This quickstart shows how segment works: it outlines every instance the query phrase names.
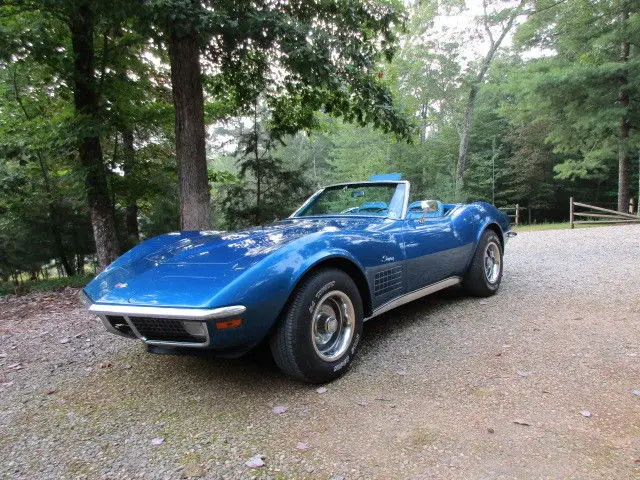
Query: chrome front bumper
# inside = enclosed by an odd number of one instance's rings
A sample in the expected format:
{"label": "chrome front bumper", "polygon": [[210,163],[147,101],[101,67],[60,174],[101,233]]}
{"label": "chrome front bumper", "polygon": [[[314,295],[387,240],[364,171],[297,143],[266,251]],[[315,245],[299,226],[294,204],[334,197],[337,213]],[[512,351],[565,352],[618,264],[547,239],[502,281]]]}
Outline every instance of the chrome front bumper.
{"label": "chrome front bumper", "polygon": [[[154,346],[204,348],[210,346],[209,320],[227,319],[241,315],[246,311],[246,307],[241,305],[222,307],[210,309],[194,309],[165,307],[89,304],[89,311],[101,319],[108,332],[129,338],[136,338],[148,345]],[[180,337],[193,337],[187,341]],[[173,334],[179,339],[170,340]]]}

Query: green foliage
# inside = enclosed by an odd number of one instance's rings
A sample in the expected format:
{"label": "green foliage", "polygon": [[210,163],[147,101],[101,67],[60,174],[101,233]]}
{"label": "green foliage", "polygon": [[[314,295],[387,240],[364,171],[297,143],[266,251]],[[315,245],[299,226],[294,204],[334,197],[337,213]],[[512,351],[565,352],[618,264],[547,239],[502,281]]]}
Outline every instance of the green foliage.
{"label": "green foliage", "polygon": [[[637,129],[640,119],[638,100],[640,93],[640,57],[637,50],[632,48],[628,57],[623,56],[623,42],[633,42],[640,37],[640,15],[632,2],[614,2],[574,0],[556,3],[546,0],[535,3],[538,13],[521,26],[516,37],[521,45],[553,49],[555,55],[530,61],[525,67],[512,73],[511,88],[519,98],[520,121],[542,120],[549,126],[546,140],[554,146],[554,150],[566,158],[554,169],[559,179],[583,179],[602,182],[616,174],[621,122],[626,119],[632,127],[628,148],[636,152],[640,145]],[[632,99],[628,105],[621,101],[624,91]]]}
{"label": "green foliage", "polygon": [[211,174],[217,181],[218,196],[221,201],[225,223],[232,228],[237,228],[268,223],[276,219],[288,216],[309,192],[310,187],[305,178],[298,173],[305,165],[298,165],[296,169],[292,169],[275,152],[277,145],[281,143],[269,128],[269,113],[265,106],[255,103],[253,117],[242,119],[233,125],[233,129],[226,128],[218,130],[232,136],[236,142],[233,154],[235,175],[227,171],[218,171]]}
{"label": "green foliage", "polygon": [[412,134],[411,124],[394,107],[390,90],[383,81],[378,61],[391,58],[395,50],[396,32],[404,21],[402,3],[396,0],[374,1],[349,1],[333,0],[318,2],[299,0],[284,2],[246,2],[241,5],[233,1],[149,0],[140,14],[141,24],[150,21],[161,28],[148,31],[160,42],[167,43],[170,35],[181,37],[196,31],[202,46],[205,87],[213,99],[207,110],[209,119],[219,119],[249,111],[259,96],[271,110],[271,136],[280,137],[317,126],[316,111],[322,110],[329,114],[360,125],[370,124],[386,132],[392,132],[405,139]]}
{"label": "green foliage", "polygon": [[[412,200],[435,198],[450,202],[456,199],[455,173],[465,103],[478,69],[469,45],[479,43],[481,23],[473,20],[459,36],[448,33],[441,16],[465,9],[464,2],[328,1],[257,2],[173,0],[147,0],[143,2],[80,0],[17,0],[0,5],[0,279],[37,276],[46,266],[67,264],[71,275],[94,251],[84,170],[77,155],[78,140],[92,134],[100,137],[111,202],[123,250],[139,240],[130,233],[127,213],[135,206],[140,239],[179,228],[179,199],[171,87],[166,49],[169,36],[197,33],[200,44],[208,130],[209,181],[214,202],[212,224],[216,229],[239,228],[288,216],[308,194],[324,184],[367,179],[371,174],[400,171],[412,182]],[[636,39],[640,37],[640,15],[633,1],[535,0],[528,4],[529,14],[520,18],[512,51],[497,55],[479,88],[470,137],[470,156],[461,200],[483,200],[529,207],[533,220],[565,219],[568,195],[593,203],[616,201],[621,122],[627,119],[630,131],[626,146],[634,160],[640,147],[640,57]],[[94,49],[99,113],[91,118],[74,114],[73,59],[69,22],[79,5],[88,5],[95,16]],[[497,1],[486,19],[496,28],[513,5]],[[623,59],[621,45],[632,43],[628,57]],[[632,168],[630,183],[637,186],[637,168]],[[125,138],[133,138],[133,150],[128,152]]]}
{"label": "green foliage", "polygon": [[18,286],[8,283],[0,283],[0,296],[16,294],[24,294],[30,292],[53,292],[62,290],[67,287],[78,288],[83,287],[94,278],[95,274],[82,274],[70,277],[57,277],[33,281],[28,281],[23,283]]}

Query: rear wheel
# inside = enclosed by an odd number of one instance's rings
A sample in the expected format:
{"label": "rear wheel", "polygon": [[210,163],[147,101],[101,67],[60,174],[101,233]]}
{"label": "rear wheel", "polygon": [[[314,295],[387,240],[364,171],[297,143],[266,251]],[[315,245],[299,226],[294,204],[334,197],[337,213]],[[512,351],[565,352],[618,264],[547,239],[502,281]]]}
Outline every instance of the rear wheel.
{"label": "rear wheel", "polygon": [[494,231],[489,229],[484,231],[481,238],[467,274],[465,276],[463,283],[464,288],[471,294],[476,296],[485,297],[493,295],[498,291],[502,277],[503,267],[503,248],[499,237]]}
{"label": "rear wheel", "polygon": [[271,350],[275,361],[282,371],[293,378],[312,383],[323,383],[334,379],[346,372],[357,350],[362,334],[363,312],[362,303],[358,288],[354,282],[344,271],[336,269],[321,269],[307,277],[295,291],[277,326],[270,339]]}

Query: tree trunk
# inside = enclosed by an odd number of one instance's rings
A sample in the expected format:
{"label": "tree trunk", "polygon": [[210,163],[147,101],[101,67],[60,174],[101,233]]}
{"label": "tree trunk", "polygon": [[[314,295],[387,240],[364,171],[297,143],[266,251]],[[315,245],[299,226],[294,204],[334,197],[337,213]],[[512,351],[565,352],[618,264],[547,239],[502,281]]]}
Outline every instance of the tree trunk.
{"label": "tree trunk", "polygon": [[[138,209],[136,195],[132,192],[130,187],[126,194],[127,201],[126,210],[126,224],[127,234],[136,244],[139,240]],[[135,165],[134,132],[130,129],[126,129],[122,131],[123,149],[123,169],[126,181],[128,180]],[[127,181],[127,185],[131,186],[131,182]]]}
{"label": "tree trunk", "polygon": [[169,43],[169,53],[171,68],[172,89],[175,111],[176,153],[179,172],[181,230],[197,230],[210,228],[210,196],[207,171],[205,143],[204,104],[199,57],[199,50],[196,31],[192,30],[187,36],[179,35],[175,28],[171,28]]}
{"label": "tree trunk", "polygon": [[254,128],[253,134],[255,162],[256,188],[256,200],[255,225],[262,225],[261,214],[261,182],[262,178],[261,174],[259,150],[258,111],[257,99],[254,104]]}
{"label": "tree trunk", "polygon": [[479,82],[471,86],[468,99],[460,137],[459,150],[459,156],[457,168],[457,173],[456,184],[462,184],[469,150],[469,138],[472,125],[473,116],[477,95],[479,88]]}
{"label": "tree trunk", "polygon": [[427,138],[428,115],[428,104],[425,103],[420,105],[419,116],[420,114],[420,122],[419,143],[425,143]]}
{"label": "tree trunk", "polygon": [[110,204],[106,173],[99,136],[95,134],[95,126],[98,122],[99,110],[99,97],[96,85],[94,67],[94,46],[93,42],[94,24],[93,13],[88,3],[84,2],[78,4],[70,14],[69,19],[73,51],[75,56],[73,76],[74,80],[74,103],[76,116],[86,119],[90,125],[84,128],[79,144],[79,156],[85,175],[86,188],[99,267],[103,269],[117,257],[119,252],[118,242],[115,230],[114,214]]}
{"label": "tree trunk", "polygon": [[456,195],[459,196],[462,190],[464,175],[469,153],[469,142],[474,110],[478,92],[496,53],[502,42],[508,33],[512,29],[515,20],[522,10],[525,0],[521,0],[519,4],[509,15],[507,23],[503,26],[498,38],[494,39],[490,29],[489,20],[490,16],[486,12],[486,2],[484,5],[485,9],[483,21],[484,27],[490,41],[490,47],[482,61],[480,68],[471,86],[469,94],[461,132],[459,148],[459,155],[456,176]]}
{"label": "tree trunk", "polygon": [[[628,110],[630,99],[628,88],[628,77],[629,73],[627,68],[624,68],[620,81],[621,84],[617,101],[623,110],[623,116],[620,121],[618,139],[618,165],[619,169],[618,176],[618,211],[622,212],[626,212],[629,206],[630,192],[629,184],[630,162],[629,143],[630,123]],[[630,51],[630,42],[626,39],[621,42],[621,52],[620,61],[625,64],[628,63]],[[621,28],[626,30],[626,26],[629,16],[628,10],[624,10],[621,16]]]}

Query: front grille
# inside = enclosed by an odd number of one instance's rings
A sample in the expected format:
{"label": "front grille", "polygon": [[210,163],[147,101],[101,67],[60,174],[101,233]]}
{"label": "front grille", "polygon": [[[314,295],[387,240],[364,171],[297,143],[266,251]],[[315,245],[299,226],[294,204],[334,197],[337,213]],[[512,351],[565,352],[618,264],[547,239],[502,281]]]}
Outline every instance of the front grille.
{"label": "front grille", "polygon": [[160,318],[144,317],[128,317],[133,324],[138,332],[149,341],[166,341],[179,342],[202,343],[206,341],[206,337],[192,335],[185,330],[182,320]]}

